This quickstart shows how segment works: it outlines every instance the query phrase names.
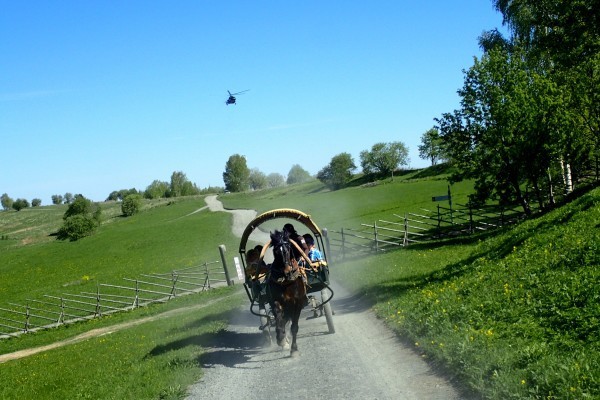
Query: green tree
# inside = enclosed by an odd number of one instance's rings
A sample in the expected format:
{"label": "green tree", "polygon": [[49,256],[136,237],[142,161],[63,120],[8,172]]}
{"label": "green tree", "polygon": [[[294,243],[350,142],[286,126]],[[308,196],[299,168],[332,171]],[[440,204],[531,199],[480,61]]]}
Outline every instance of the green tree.
{"label": "green tree", "polygon": [[397,169],[399,165],[408,165],[408,149],[403,143],[399,142],[384,143],[380,142],[373,145],[371,151],[364,150],[360,154],[361,166],[365,174],[370,174],[377,173],[386,176],[391,174],[393,178],[393,172]]}
{"label": "green tree", "polygon": [[353,177],[352,171],[356,169],[352,156],[348,153],[343,152],[333,157],[329,164],[319,171],[317,175],[317,179],[324,183],[328,187],[333,190],[339,189],[345,186]]}
{"label": "green tree", "polygon": [[52,204],[56,205],[64,203],[63,202],[63,196],[61,195],[56,195],[56,194],[51,196]]}
{"label": "green tree", "polygon": [[12,207],[14,200],[10,197],[9,197],[7,193],[5,193],[0,196],[0,201],[2,206],[4,210],[10,210]]}
{"label": "green tree", "polygon": [[286,181],[283,175],[278,173],[272,173],[267,176],[267,184],[269,188],[276,188],[285,186],[286,182]]}
{"label": "green tree", "polygon": [[263,189],[267,187],[267,178],[265,174],[256,168],[254,168],[250,170],[248,181],[249,181],[249,185],[252,190],[258,190]]}
{"label": "green tree", "polygon": [[64,204],[71,204],[73,202],[74,198],[72,193],[68,192],[63,196]]}
{"label": "green tree", "polygon": [[418,146],[419,156],[422,159],[426,159],[431,161],[431,166],[436,165],[438,161],[444,160],[443,142],[438,130],[434,127],[425,132],[421,137],[421,144]]}
{"label": "green tree", "polygon": [[287,184],[290,185],[300,183],[304,183],[309,181],[313,179],[309,172],[304,169],[299,165],[295,163],[291,168],[287,176]]}
{"label": "green tree", "polygon": [[28,208],[30,205],[29,201],[25,199],[19,198],[12,203],[12,208],[16,210],[16,211],[20,211],[21,209]]}
{"label": "green tree", "polygon": [[101,209],[99,205],[91,201],[80,194],[76,194],[63,216],[63,225],[59,230],[57,235],[58,239],[75,241],[87,236],[91,235],[100,224],[101,218]]}
{"label": "green tree", "polygon": [[144,197],[148,199],[154,199],[163,198],[167,197],[167,194],[169,190],[169,183],[164,181],[154,180],[146,189],[144,192]]}
{"label": "green tree", "polygon": [[557,159],[561,152],[561,133],[568,124],[569,114],[564,107],[563,95],[555,83],[546,76],[527,65],[526,59],[517,47],[510,52],[500,48],[495,48],[486,53],[466,72],[464,86],[459,92],[462,108],[437,120],[449,157],[458,168],[458,173],[453,176],[453,181],[468,178],[475,179],[476,194],[471,199],[481,202],[489,198],[498,198],[505,203],[517,201],[528,215],[531,211],[528,199],[523,191],[524,184],[532,188],[542,206],[544,200],[551,191],[547,177],[553,159]]}
{"label": "green tree", "polygon": [[241,192],[247,190],[249,186],[249,178],[250,172],[247,165],[245,156],[235,154],[230,156],[225,166],[225,170],[223,174],[223,180],[225,185],[225,189],[231,192]]}
{"label": "green tree", "polygon": [[38,198],[34,198],[31,203],[32,207],[37,207],[41,205],[42,204],[42,200]]}
{"label": "green tree", "polygon": [[126,196],[121,205],[121,211],[124,216],[131,216],[139,212],[141,208],[142,204],[142,196],[138,194],[130,194]]}

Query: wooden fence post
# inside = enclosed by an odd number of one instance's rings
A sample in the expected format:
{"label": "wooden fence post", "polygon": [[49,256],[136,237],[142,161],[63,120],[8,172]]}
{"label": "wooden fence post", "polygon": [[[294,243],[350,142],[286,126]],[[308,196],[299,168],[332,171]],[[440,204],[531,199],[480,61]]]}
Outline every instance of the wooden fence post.
{"label": "wooden fence post", "polygon": [[405,213],[404,218],[404,234],[403,245],[405,248],[408,244],[408,224],[407,213]]}
{"label": "wooden fence post", "polygon": [[373,225],[374,235],[375,247],[375,251],[378,252],[378,237],[377,226],[376,221]]}
{"label": "wooden fence post", "polygon": [[219,249],[222,261],[224,271],[227,284],[229,286],[233,285],[233,281],[230,279],[228,270],[225,257],[225,252],[226,250],[225,245],[221,244],[223,245],[219,245]]}

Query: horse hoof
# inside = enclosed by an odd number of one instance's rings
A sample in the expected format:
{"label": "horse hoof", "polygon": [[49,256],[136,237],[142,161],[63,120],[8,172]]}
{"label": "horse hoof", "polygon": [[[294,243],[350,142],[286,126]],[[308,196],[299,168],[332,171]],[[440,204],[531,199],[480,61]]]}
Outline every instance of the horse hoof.
{"label": "horse hoof", "polygon": [[300,352],[297,350],[293,350],[295,351],[291,351],[290,356],[293,358],[298,357],[300,356]]}

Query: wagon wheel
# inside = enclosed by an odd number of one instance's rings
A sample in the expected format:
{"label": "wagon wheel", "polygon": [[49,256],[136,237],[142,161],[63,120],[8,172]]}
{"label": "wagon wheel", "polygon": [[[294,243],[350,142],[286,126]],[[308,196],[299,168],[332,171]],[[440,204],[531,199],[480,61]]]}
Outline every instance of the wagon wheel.
{"label": "wagon wheel", "polygon": [[331,302],[330,304],[329,300],[330,293],[328,289],[321,290],[322,303],[325,303],[322,307],[325,314],[326,320],[328,327],[330,335],[331,334],[335,333],[335,329],[333,321],[333,312],[331,306]]}

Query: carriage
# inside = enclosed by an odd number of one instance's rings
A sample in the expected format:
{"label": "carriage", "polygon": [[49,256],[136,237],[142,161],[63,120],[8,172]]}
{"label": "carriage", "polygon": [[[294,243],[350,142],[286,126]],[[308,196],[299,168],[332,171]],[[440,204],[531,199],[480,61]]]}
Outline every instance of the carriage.
{"label": "carriage", "polygon": [[[322,254],[322,262],[311,262],[307,255],[302,253],[307,293],[310,308],[314,318],[325,316],[329,333],[334,333],[333,314],[330,301],[333,297],[333,291],[329,285],[329,266],[327,260],[329,249],[326,230],[321,230],[314,222],[309,215],[294,209],[275,209],[263,213],[254,218],[247,226],[242,235],[239,248],[239,252],[245,276],[244,287],[250,301],[250,312],[260,318],[260,328],[270,343],[271,337],[270,330],[274,320],[274,315],[270,305],[272,296],[269,284],[270,272],[268,267],[271,255],[269,249],[271,242],[267,233],[274,229],[280,229],[284,222],[292,222],[297,227],[299,232],[305,230],[313,236],[315,246]],[[249,262],[248,257],[250,252],[261,250],[255,262]],[[255,246],[249,246],[250,238],[259,245]]]}

